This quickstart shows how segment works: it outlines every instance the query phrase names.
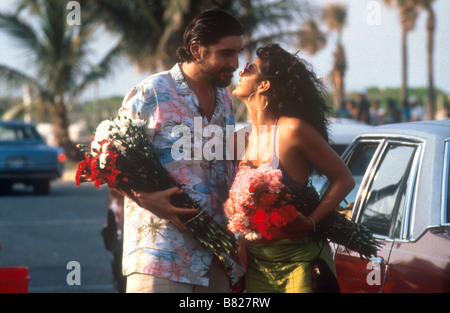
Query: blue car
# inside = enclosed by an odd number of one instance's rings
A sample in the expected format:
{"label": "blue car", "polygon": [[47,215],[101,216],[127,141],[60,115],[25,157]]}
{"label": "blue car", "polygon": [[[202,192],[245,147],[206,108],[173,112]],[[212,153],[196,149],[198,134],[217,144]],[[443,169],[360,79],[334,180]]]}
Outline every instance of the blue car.
{"label": "blue car", "polygon": [[50,182],[62,176],[65,166],[65,156],[61,148],[48,146],[38,132],[33,124],[17,121],[0,121],[0,193],[4,194],[10,192],[14,183],[20,183],[33,186],[34,194],[45,195],[50,193]]}

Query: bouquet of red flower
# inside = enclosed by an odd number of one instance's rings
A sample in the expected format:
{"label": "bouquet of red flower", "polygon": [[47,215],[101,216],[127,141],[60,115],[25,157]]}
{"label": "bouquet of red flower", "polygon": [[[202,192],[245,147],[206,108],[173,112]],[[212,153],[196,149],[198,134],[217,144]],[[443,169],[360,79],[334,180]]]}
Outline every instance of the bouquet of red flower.
{"label": "bouquet of red flower", "polygon": [[[85,155],[85,159],[79,163],[75,178],[77,185],[86,182],[93,182],[97,188],[105,184],[110,188],[116,188],[126,191],[135,190],[149,192],[166,190],[176,186],[183,191],[183,186],[177,183],[162,164],[152,143],[146,127],[146,122],[142,120],[132,120],[124,116],[119,115],[116,119],[103,121],[98,127],[89,147],[81,144],[79,148]],[[195,237],[205,249],[211,252],[224,262],[226,270],[230,269],[230,256],[237,251],[237,244],[235,236],[219,224],[207,213],[202,209],[200,205],[185,192],[171,198],[171,203],[178,207],[197,208],[199,212],[195,215],[180,215],[180,218]]]}
{"label": "bouquet of red flower", "polygon": [[[314,187],[308,187],[302,192],[294,192],[281,182],[282,174],[280,170],[275,170],[265,167],[255,168],[244,167],[237,174],[231,189],[229,198],[225,204],[225,211],[229,220],[228,228],[235,234],[242,233],[248,241],[264,238],[272,239],[276,238],[283,228],[297,217],[297,211],[307,215],[319,204],[319,197]],[[373,236],[372,232],[366,227],[348,219],[345,215],[334,210],[330,215],[318,224],[315,234],[359,253],[361,257],[369,258],[376,255],[380,244]]]}

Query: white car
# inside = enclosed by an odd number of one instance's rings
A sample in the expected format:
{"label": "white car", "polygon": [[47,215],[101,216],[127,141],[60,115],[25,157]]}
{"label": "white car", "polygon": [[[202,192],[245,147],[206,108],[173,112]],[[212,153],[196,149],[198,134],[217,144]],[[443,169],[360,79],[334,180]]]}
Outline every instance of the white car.
{"label": "white car", "polygon": [[[377,256],[370,261],[361,259],[359,255],[339,247],[335,248],[335,261],[338,279],[342,292],[433,292],[446,293],[450,292],[450,169],[450,120],[413,122],[379,126],[360,134],[342,156],[356,181],[355,187],[346,198],[346,202],[340,205],[351,209],[350,216],[353,220],[369,228],[383,245]],[[327,182],[322,192],[326,192]]]}
{"label": "white car", "polygon": [[[329,130],[330,146],[341,156],[357,136],[361,133],[365,131],[369,130],[373,128],[373,126],[360,122],[351,119],[339,118],[331,118],[329,121]],[[321,190],[323,185],[326,180],[326,176],[320,176],[316,173],[313,173],[311,181],[316,190],[319,191]]]}

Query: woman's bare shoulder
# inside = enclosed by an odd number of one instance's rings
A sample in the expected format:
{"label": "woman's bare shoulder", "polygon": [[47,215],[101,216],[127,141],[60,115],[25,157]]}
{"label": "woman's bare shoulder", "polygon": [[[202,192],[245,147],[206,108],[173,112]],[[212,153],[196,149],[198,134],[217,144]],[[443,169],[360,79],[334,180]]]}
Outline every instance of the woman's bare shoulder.
{"label": "woman's bare shoulder", "polygon": [[280,136],[284,137],[289,138],[309,136],[317,132],[308,122],[302,119],[294,117],[283,117],[279,119],[278,126],[280,130]]}

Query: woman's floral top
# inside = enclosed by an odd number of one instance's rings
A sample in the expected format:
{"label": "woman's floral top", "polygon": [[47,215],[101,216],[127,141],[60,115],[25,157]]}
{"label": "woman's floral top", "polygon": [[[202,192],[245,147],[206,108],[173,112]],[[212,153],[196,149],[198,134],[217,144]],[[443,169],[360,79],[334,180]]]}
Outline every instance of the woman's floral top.
{"label": "woman's floral top", "polygon": [[[158,150],[160,159],[173,177],[183,185],[193,199],[198,201],[202,206],[217,222],[226,225],[227,221],[224,212],[223,203],[227,200],[229,188],[232,182],[233,170],[231,161],[227,160],[226,150],[227,125],[234,127],[235,120],[230,96],[225,89],[216,88],[216,107],[210,122],[206,117],[202,117],[197,97],[189,87],[178,64],[170,70],[152,75],[130,91],[125,98],[120,110],[130,117],[149,120],[149,131],[153,139],[153,144]],[[125,208],[123,270],[124,275],[135,273],[145,273],[180,282],[207,286],[209,282],[209,269],[213,256],[203,250],[191,234],[180,230],[168,221],[157,217],[131,200],[125,199]],[[236,269],[236,277],[230,277],[232,282],[237,280],[242,274],[242,270],[237,264],[229,264]]]}

